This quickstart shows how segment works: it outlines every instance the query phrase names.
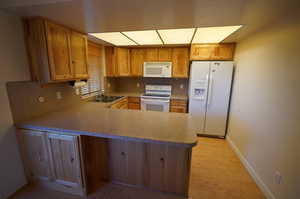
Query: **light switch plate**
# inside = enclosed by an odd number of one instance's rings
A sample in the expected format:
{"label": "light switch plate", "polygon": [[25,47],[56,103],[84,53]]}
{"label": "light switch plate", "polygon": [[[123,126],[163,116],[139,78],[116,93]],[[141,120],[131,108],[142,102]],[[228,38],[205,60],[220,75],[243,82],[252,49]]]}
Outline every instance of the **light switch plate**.
{"label": "light switch plate", "polygon": [[61,98],[62,100],[62,96],[61,92],[56,92],[56,98],[60,100]]}

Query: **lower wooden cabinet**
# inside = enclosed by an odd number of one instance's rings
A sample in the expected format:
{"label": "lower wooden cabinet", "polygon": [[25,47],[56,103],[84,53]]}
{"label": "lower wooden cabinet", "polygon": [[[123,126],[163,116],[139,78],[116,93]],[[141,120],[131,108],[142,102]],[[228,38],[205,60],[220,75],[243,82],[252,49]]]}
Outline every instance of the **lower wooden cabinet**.
{"label": "lower wooden cabinet", "polygon": [[49,160],[46,143],[45,136],[46,135],[42,132],[36,131],[29,131],[23,130],[25,131],[20,132],[19,141],[20,139],[21,149],[21,153],[22,151],[25,166],[25,170],[27,175],[29,179],[34,179],[36,178],[48,180],[50,179],[50,171]]}
{"label": "lower wooden cabinet", "polygon": [[110,104],[110,108],[117,109],[131,109],[140,110],[140,98],[138,97],[129,97],[125,98],[111,105]]}
{"label": "lower wooden cabinet", "polygon": [[172,99],[170,105],[170,112],[185,113],[187,113],[187,100],[176,99]]}
{"label": "lower wooden cabinet", "polygon": [[52,168],[52,174],[53,180],[57,183],[67,186],[74,187],[78,187],[82,186],[82,182],[80,164],[80,160],[78,144],[78,139],[76,136],[68,135],[48,134],[47,137],[48,145],[49,149]]}
{"label": "lower wooden cabinet", "polygon": [[100,138],[88,136],[66,135],[49,132],[43,132],[27,130],[18,130],[18,136],[21,146],[22,157],[24,161],[26,174],[30,180],[35,180],[53,189],[83,196],[96,190],[106,182],[111,182],[140,187],[144,187],[159,191],[175,194],[186,197],[188,193],[190,169],[192,148],[174,145],[157,143],[148,143],[140,141],[117,139]]}
{"label": "lower wooden cabinet", "polygon": [[157,144],[129,141],[111,139],[109,143],[110,171],[111,181],[118,183],[148,187],[155,190],[183,195],[187,195],[189,190],[187,190],[189,179],[190,162],[191,154],[191,149],[187,148],[173,146],[162,144]]}
{"label": "lower wooden cabinet", "polygon": [[79,195],[85,195],[85,191],[81,171],[82,167],[79,153],[78,136],[72,135],[64,135],[37,131],[25,130],[18,130],[18,137],[21,148],[22,157],[24,162],[26,174],[30,182],[38,180],[41,183],[49,187],[57,190]]}

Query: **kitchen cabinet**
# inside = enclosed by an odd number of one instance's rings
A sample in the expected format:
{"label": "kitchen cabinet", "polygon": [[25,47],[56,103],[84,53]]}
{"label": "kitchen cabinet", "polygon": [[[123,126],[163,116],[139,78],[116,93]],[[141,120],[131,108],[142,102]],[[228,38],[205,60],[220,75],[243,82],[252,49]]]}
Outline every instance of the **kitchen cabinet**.
{"label": "kitchen cabinet", "polygon": [[87,50],[88,52],[87,45],[87,38],[85,35],[72,31],[71,36],[71,43],[72,63],[74,70],[74,74],[75,78],[83,79],[87,79],[89,77],[88,68],[88,55]]}
{"label": "kitchen cabinet", "polygon": [[172,60],[172,48],[159,48],[158,51],[158,60],[156,61],[167,62],[171,62]]}
{"label": "kitchen cabinet", "polygon": [[157,62],[158,60],[158,48],[145,48],[145,61],[150,62]]}
{"label": "kitchen cabinet", "polygon": [[85,167],[81,164],[80,149],[78,142],[78,136],[74,135],[66,135],[49,132],[43,132],[39,131],[18,129],[17,136],[20,146],[20,150],[24,164],[25,173],[29,180],[40,183],[48,187],[56,190],[70,193],[83,196],[86,193],[81,170]]}
{"label": "kitchen cabinet", "polygon": [[21,151],[25,165],[25,171],[29,179],[42,179],[49,180],[50,176],[50,172],[49,161],[46,144],[45,134],[43,132],[35,131],[22,130],[22,131],[18,133],[21,147]]}
{"label": "kitchen cabinet", "polygon": [[106,46],[105,49],[105,71],[106,69],[105,74],[106,76],[111,77],[117,76],[117,74],[115,60],[114,47],[110,47]]}
{"label": "kitchen cabinet", "polygon": [[114,139],[109,140],[110,165],[110,180],[117,183],[122,183],[134,185],[144,185],[144,177],[143,172],[145,167],[144,162],[144,157],[145,159],[144,152],[145,148],[144,145],[146,144],[140,142],[126,141]]}
{"label": "kitchen cabinet", "polygon": [[160,144],[150,143],[146,143],[146,150],[148,175],[147,182],[150,188],[161,191],[183,195],[187,195],[188,191],[187,189],[187,185],[189,181],[189,175],[191,152],[189,149],[173,146]]}
{"label": "kitchen cabinet", "polygon": [[188,78],[189,74],[189,50],[190,49],[181,47],[182,48],[173,48],[172,57],[172,77],[175,78]]}
{"label": "kitchen cabinet", "polygon": [[170,112],[185,113],[187,112],[187,102],[186,100],[172,99],[171,98],[170,108]]}
{"label": "kitchen cabinet", "polygon": [[115,53],[114,51],[116,58],[116,67],[117,75],[120,76],[129,76],[131,75],[130,64],[130,50],[126,48],[115,48]]}
{"label": "kitchen cabinet", "polygon": [[212,56],[212,60],[223,61],[232,61],[234,56],[235,46],[236,45],[232,43],[228,43],[226,44],[220,44],[215,46],[215,48],[214,52]]}
{"label": "kitchen cabinet", "polygon": [[233,43],[227,43],[223,44],[191,44],[190,60],[195,60],[212,61],[210,60],[224,61],[228,60],[229,61],[233,60],[234,52],[235,48],[235,44]]}
{"label": "kitchen cabinet", "polygon": [[131,76],[143,76],[143,66],[145,57],[145,53],[144,49],[131,49],[130,52],[131,70]]}
{"label": "kitchen cabinet", "polygon": [[78,144],[78,140],[76,136],[70,135],[48,134],[47,137],[50,155],[52,165],[53,173],[53,178],[56,183],[72,187],[78,187],[82,186],[80,160]]}
{"label": "kitchen cabinet", "polygon": [[140,97],[128,97],[128,109],[140,110],[141,106],[140,108]]}
{"label": "kitchen cabinet", "polygon": [[110,108],[117,109],[128,109],[128,98],[126,98],[128,97],[124,98],[111,105]]}
{"label": "kitchen cabinet", "polygon": [[49,63],[51,74],[51,79],[56,80],[72,79],[73,75],[72,66],[71,54],[70,39],[71,31],[68,29],[62,26],[57,25],[53,23],[46,21],[45,24],[46,28],[46,32],[47,44],[48,48]]}
{"label": "kitchen cabinet", "polygon": [[32,80],[45,83],[61,81],[69,81],[83,79],[88,79],[87,56],[87,40],[86,35],[80,33],[72,30],[64,26],[59,25],[40,17],[37,17],[26,20],[24,24],[25,30],[25,35],[26,43],[30,65],[30,69],[32,76]]}

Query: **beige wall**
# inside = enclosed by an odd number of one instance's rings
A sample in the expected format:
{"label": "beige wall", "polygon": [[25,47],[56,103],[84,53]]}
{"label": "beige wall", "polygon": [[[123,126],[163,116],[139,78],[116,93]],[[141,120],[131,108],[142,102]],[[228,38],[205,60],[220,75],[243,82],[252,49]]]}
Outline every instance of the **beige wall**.
{"label": "beige wall", "polygon": [[11,114],[5,85],[7,81],[20,80],[29,80],[29,75],[27,63],[27,59],[24,44],[22,26],[20,18],[8,15],[0,11],[0,62],[0,114],[0,190],[0,199],[14,192],[26,182],[23,171],[22,165],[18,151],[13,127],[13,123]]}
{"label": "beige wall", "polygon": [[[300,197],[300,21],[300,17],[291,16],[276,23],[275,23],[237,44],[236,61],[237,68],[235,77],[231,108],[228,137],[236,147],[252,171],[258,181],[270,198],[283,199],[295,199]],[[283,182],[279,185],[274,182],[274,172],[280,171],[283,177]]]}

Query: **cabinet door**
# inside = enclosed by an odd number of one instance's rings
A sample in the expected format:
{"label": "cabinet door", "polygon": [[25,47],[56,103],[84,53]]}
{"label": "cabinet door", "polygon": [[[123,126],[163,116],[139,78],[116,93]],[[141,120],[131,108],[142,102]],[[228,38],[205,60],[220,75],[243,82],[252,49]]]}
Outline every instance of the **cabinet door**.
{"label": "cabinet door", "polygon": [[164,61],[168,62],[172,61],[172,49],[170,48],[159,48],[158,51],[158,60],[160,61]]}
{"label": "cabinet door", "polygon": [[46,26],[46,32],[48,52],[50,68],[51,79],[54,80],[63,80],[72,79],[73,77],[72,65],[71,61],[70,40],[70,30],[61,26],[54,24],[50,22],[47,21],[45,22]]}
{"label": "cabinet door", "polygon": [[147,144],[147,157],[148,175],[148,179],[149,187],[157,190],[169,192],[184,195],[188,194],[187,186],[188,188],[189,176],[191,149],[186,148],[173,146],[162,144],[154,144],[150,143],[152,144]]}
{"label": "cabinet door", "polygon": [[127,162],[127,149],[126,142],[121,140],[115,139],[111,139],[108,144],[109,144],[109,155],[110,163],[109,161],[110,175],[110,180],[114,182],[118,182],[125,183],[127,182],[127,171],[128,167]]}
{"label": "cabinet door", "polygon": [[116,74],[116,66],[115,59],[114,48],[112,47],[105,47],[105,64],[106,76],[111,77],[115,76]]}
{"label": "cabinet door", "polygon": [[140,142],[128,141],[119,140],[115,139],[111,139],[109,142],[110,164],[110,175],[112,181],[122,183],[134,185],[145,185],[145,172],[146,168],[145,163],[145,144]]}
{"label": "cabinet door", "polygon": [[71,47],[72,63],[74,75],[75,78],[82,79],[87,79],[88,77],[88,73],[87,54],[87,37],[84,35],[73,31],[71,35]]}
{"label": "cabinet door", "polygon": [[215,46],[216,45],[206,44],[195,44],[191,46],[190,59],[193,60],[211,60],[211,58],[214,52]]}
{"label": "cabinet door", "polygon": [[145,61],[149,62],[153,62],[158,61],[158,48],[146,48],[145,51]]}
{"label": "cabinet door", "polygon": [[25,163],[25,169],[30,178],[34,178],[47,179],[50,177],[50,173],[49,162],[46,144],[45,139],[45,133],[36,131],[29,131],[21,130],[20,133],[22,140],[21,145],[23,150],[24,156],[23,158]]}
{"label": "cabinet door", "polygon": [[131,76],[143,76],[143,71],[144,57],[145,53],[144,49],[131,49],[131,54],[130,52],[131,58],[130,57],[131,65]]}
{"label": "cabinet door", "polygon": [[233,60],[234,54],[235,44],[231,43],[227,43],[229,44],[220,44],[215,46],[215,49],[213,54],[211,58],[213,60],[221,60],[228,61]]}
{"label": "cabinet door", "polygon": [[129,49],[123,48],[115,48],[116,57],[116,61],[117,71],[118,76],[130,76],[130,58]]}
{"label": "cabinet door", "polygon": [[189,67],[189,52],[188,48],[173,48],[172,59],[172,77],[179,78],[186,78],[188,77]]}
{"label": "cabinet door", "polygon": [[76,136],[64,135],[52,134],[48,134],[48,143],[50,154],[52,165],[52,171],[55,182],[71,187],[81,187],[82,185],[80,164],[80,160],[78,144],[78,140]]}

